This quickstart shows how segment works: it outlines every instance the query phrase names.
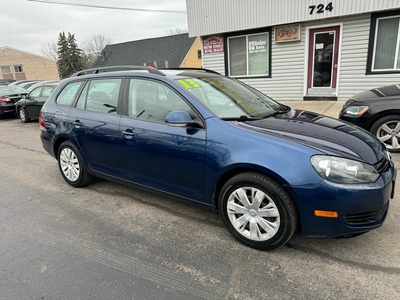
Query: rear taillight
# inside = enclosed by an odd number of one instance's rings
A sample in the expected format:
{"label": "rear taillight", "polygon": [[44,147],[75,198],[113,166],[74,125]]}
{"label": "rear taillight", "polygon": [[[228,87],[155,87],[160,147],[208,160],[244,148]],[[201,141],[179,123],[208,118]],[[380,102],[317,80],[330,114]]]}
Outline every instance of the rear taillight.
{"label": "rear taillight", "polygon": [[41,114],[39,117],[39,125],[41,130],[46,131],[47,131],[45,126],[45,122],[44,122]]}
{"label": "rear taillight", "polygon": [[10,100],[10,98],[5,96],[1,96],[3,97],[0,97],[0,103],[3,102],[9,102]]}

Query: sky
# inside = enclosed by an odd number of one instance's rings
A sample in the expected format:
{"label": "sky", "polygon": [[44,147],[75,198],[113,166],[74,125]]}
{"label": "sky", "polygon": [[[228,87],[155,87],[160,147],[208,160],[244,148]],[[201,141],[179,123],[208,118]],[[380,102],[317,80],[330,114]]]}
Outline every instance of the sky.
{"label": "sky", "polygon": [[[78,45],[88,39],[99,34],[111,40],[112,44],[168,35],[168,30],[179,29],[187,29],[187,15],[183,13],[165,13],[153,11],[140,11],[94,8],[45,3],[26,0],[0,0],[0,47],[7,46],[35,54],[42,55],[42,48],[48,43],[57,42],[60,32],[75,34]],[[102,6],[153,10],[186,11],[186,0],[180,0],[69,0],[39,0],[41,1]]]}

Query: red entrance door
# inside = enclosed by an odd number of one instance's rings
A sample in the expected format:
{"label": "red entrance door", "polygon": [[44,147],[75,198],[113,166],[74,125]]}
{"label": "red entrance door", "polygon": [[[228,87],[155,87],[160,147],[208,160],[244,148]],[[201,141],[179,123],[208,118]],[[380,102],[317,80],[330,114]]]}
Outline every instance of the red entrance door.
{"label": "red entrance door", "polygon": [[317,88],[325,88],[336,89],[337,81],[338,56],[339,48],[339,44],[340,26],[333,26],[331,27],[327,27],[314,29],[310,29],[309,34],[309,46],[308,83],[307,85],[308,89]]}

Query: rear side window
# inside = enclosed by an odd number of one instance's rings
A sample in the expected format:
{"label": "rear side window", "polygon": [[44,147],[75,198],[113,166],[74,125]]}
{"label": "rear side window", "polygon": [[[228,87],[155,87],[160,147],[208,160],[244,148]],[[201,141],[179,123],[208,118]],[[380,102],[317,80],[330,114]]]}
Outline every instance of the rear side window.
{"label": "rear side window", "polygon": [[39,97],[42,89],[42,87],[39,87],[35,89],[30,93],[30,97]]}
{"label": "rear side window", "polygon": [[61,105],[70,106],[79,90],[83,82],[73,82],[75,83],[71,83],[64,87],[64,88],[60,94],[58,96],[56,100],[57,104]]}
{"label": "rear side window", "polygon": [[102,113],[108,113],[117,114],[117,108],[119,95],[122,79],[109,78],[103,79],[91,80],[85,87],[80,96],[76,105],[76,108]]}
{"label": "rear side window", "polygon": [[49,97],[54,89],[53,87],[47,86],[45,87],[43,87],[42,96],[45,97]]}

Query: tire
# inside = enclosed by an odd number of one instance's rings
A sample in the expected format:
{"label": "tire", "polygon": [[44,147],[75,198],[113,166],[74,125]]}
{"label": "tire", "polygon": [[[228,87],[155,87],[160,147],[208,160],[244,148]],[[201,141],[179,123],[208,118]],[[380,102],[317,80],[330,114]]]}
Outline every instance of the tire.
{"label": "tire", "polygon": [[30,122],[30,120],[27,116],[27,114],[24,108],[20,108],[19,111],[19,116],[20,120],[24,123],[26,123]]}
{"label": "tire", "polygon": [[69,184],[74,187],[83,187],[89,184],[93,179],[92,175],[87,172],[86,164],[83,159],[80,153],[74,145],[69,141],[64,141],[61,145],[58,151],[58,155],[57,156],[59,169],[65,181]]}
{"label": "tire", "polygon": [[400,115],[390,115],[381,118],[376,121],[373,125],[371,129],[371,133],[375,135],[378,139],[386,145],[387,149],[391,152],[400,152]]}
{"label": "tire", "polygon": [[[231,235],[241,243],[250,247],[260,250],[272,250],[284,245],[290,240],[297,228],[298,218],[297,212],[294,204],[290,197],[283,187],[269,177],[258,173],[249,172],[239,174],[228,180],[221,190],[219,202],[219,209],[222,219]],[[263,199],[260,203],[254,202],[253,195]],[[243,199],[239,202],[239,196]]]}

